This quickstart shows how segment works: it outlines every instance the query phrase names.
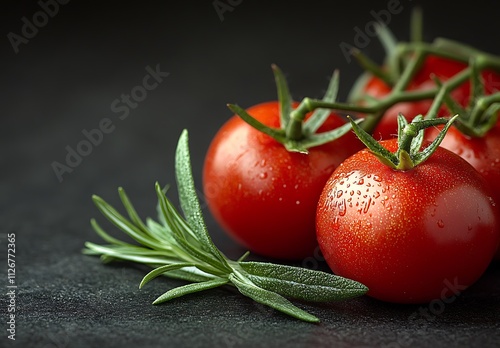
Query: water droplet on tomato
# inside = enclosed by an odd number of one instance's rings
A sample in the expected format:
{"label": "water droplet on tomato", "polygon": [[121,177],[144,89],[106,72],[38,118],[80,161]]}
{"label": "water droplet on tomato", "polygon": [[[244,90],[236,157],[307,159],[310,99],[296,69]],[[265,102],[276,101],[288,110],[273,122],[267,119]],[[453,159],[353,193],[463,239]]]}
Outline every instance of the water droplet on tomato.
{"label": "water droplet on tomato", "polygon": [[376,200],[380,195],[380,192],[379,191],[375,191],[373,195],[373,196]]}
{"label": "water droplet on tomato", "polygon": [[438,220],[437,224],[439,228],[443,228],[444,227],[444,223],[443,220]]}
{"label": "water droplet on tomato", "polygon": [[468,231],[471,231],[473,228],[471,224],[468,224]]}
{"label": "water droplet on tomato", "polygon": [[241,190],[242,186],[242,185],[240,182],[238,185],[238,190]]}
{"label": "water droplet on tomato", "polygon": [[364,179],[362,178],[361,177],[358,181],[358,185],[363,185],[364,183]]}
{"label": "water droplet on tomato", "polygon": [[375,175],[373,176],[373,180],[377,182],[381,182],[382,180],[379,176]]}
{"label": "water droplet on tomato", "polygon": [[288,186],[285,184],[283,184],[283,188],[286,188]]}
{"label": "water droplet on tomato", "polygon": [[266,172],[263,172],[259,174],[259,178],[264,179],[266,179],[268,175]]}
{"label": "water droplet on tomato", "polygon": [[343,191],[341,190],[337,190],[336,192],[336,196],[337,198],[341,198],[342,194],[343,196]]}
{"label": "water droplet on tomato", "polygon": [[298,200],[295,202],[298,206],[300,203],[300,201]]}
{"label": "water droplet on tomato", "polygon": [[339,212],[338,210],[338,215],[341,216],[345,216],[346,212],[346,204],[345,200],[339,201],[340,204],[338,206]]}
{"label": "water droplet on tomato", "polygon": [[367,213],[371,204],[372,201],[371,196],[366,203],[363,210],[363,213]]}

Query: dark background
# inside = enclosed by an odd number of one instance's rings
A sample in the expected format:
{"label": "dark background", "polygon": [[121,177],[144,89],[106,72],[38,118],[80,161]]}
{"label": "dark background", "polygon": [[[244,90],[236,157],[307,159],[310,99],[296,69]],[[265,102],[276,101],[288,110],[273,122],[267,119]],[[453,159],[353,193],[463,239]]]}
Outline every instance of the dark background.
{"label": "dark background", "polygon": [[[100,241],[89,226],[89,218],[99,216],[90,199],[94,193],[117,205],[116,187],[124,186],[141,214],[154,215],[155,200],[154,182],[173,183],[174,150],[181,129],[188,128],[195,180],[199,188],[204,154],[212,136],[231,115],[225,105],[230,102],[246,107],[277,97],[270,65],[276,62],[286,74],[294,99],[322,96],[333,69],[341,69],[340,99],[344,99],[361,68],[347,62],[339,47],[341,41],[354,45],[355,26],[362,30],[373,18],[372,11],[386,10],[388,2],[280,1],[242,1],[220,18],[211,1],[141,2],[87,2],[74,0],[59,6],[59,12],[15,53],[7,35],[12,32],[21,35],[24,17],[31,19],[42,8],[35,1],[4,5],[1,13],[0,118],[0,236],[3,282],[6,287],[6,235],[16,233],[17,327],[15,344],[25,347],[132,346],[310,346],[494,346],[500,343],[500,273],[498,265],[491,267],[483,278],[454,302],[441,306],[395,306],[364,298],[322,306],[300,305],[322,319],[319,325],[306,324],[268,310],[226,288],[185,297],[161,306],[149,305],[159,294],[183,282],[159,278],[140,291],[137,287],[146,270],[126,264],[102,265],[98,259],[80,254],[85,240]],[[500,55],[497,1],[454,2],[400,0],[401,13],[392,15],[388,25],[398,38],[407,40],[411,8],[419,3],[424,11],[426,41],[442,35]],[[74,149],[85,138],[81,131],[97,128],[103,118],[111,119],[115,127],[71,173],[65,173],[60,183],[51,167],[54,161],[64,164],[68,145]],[[123,120],[110,108],[113,101],[143,82],[147,66],[160,64],[160,70],[171,73]],[[209,229],[217,245],[232,258],[244,252],[221,231],[204,208]],[[363,51],[380,62],[384,54],[377,40],[372,38]],[[10,346],[5,325],[0,323],[0,346]],[[7,296],[0,297],[2,323],[7,320]]]}

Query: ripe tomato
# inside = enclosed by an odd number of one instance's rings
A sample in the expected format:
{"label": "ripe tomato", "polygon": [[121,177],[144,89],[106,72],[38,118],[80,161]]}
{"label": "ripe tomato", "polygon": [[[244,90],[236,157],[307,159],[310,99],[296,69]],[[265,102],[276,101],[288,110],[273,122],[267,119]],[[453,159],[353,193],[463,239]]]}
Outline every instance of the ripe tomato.
{"label": "ripe tomato", "polygon": [[[467,67],[467,65],[463,63],[449,59],[433,56],[428,56],[424,61],[421,67],[408,86],[406,90],[427,90],[435,87],[435,83],[432,78],[433,75],[444,82]],[[405,102],[397,103],[386,111],[382,119],[375,129],[373,134],[376,139],[389,139],[397,135],[397,117],[400,112],[406,116],[409,122],[415,116],[420,114],[425,115],[432,104],[432,100],[420,100],[422,101]],[[391,87],[377,77],[371,77],[364,88],[364,93],[379,99],[384,97],[391,92]],[[500,89],[500,74],[487,70],[482,73],[483,80],[486,94],[490,94]],[[461,105],[465,107],[468,103],[470,98],[470,82],[467,81],[451,92],[451,97]],[[449,112],[444,105],[437,116],[449,116]]]}
{"label": "ripe tomato", "polygon": [[[400,303],[421,303],[456,295],[445,286],[450,283],[459,284],[463,289],[476,281],[483,273],[492,259],[500,240],[498,213],[489,196],[489,187],[476,170],[460,157],[444,148],[439,147],[428,160],[407,171],[394,170],[383,164],[369,151],[365,149],[348,158],[334,172],[326,184],[319,200],[317,214],[317,234],[319,245],[328,264],[334,273],[363,283],[370,289],[368,295],[381,300]],[[393,152],[397,149],[397,138],[380,142],[384,147]]]}
{"label": "ripe tomato", "polygon": [[[452,126],[448,131],[444,139],[441,143],[441,146],[459,155],[472,165],[486,180],[492,189],[492,193],[493,199],[496,204],[500,204],[500,127],[493,127],[484,137],[478,138],[472,138],[465,135],[456,128]],[[432,140],[436,137],[439,132],[439,128],[429,128],[426,133],[427,139]],[[500,260],[500,248],[495,257]]]}
{"label": "ripe tomato", "polygon": [[[347,157],[364,146],[351,132],[332,142],[309,149],[309,155],[287,151],[284,146],[269,136],[251,127],[237,116],[234,116],[225,123],[214,137],[206,155],[203,172],[203,181],[204,193],[210,210],[218,223],[236,240],[251,251],[269,257],[283,259],[299,259],[311,255],[317,245],[315,234],[315,211],[318,198],[325,183],[335,168]],[[246,111],[253,117],[268,126],[279,128],[279,102],[268,102],[251,107]],[[346,122],[340,116],[332,114],[320,128],[320,132],[336,128]]]}

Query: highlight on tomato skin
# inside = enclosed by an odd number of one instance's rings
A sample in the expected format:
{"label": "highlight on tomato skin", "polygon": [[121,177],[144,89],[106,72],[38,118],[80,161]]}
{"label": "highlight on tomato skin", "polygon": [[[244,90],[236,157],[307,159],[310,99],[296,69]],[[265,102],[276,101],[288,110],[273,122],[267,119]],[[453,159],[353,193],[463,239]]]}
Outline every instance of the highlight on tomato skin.
{"label": "highlight on tomato skin", "polygon": [[[398,303],[423,303],[456,295],[446,291],[446,282],[456,282],[465,289],[478,280],[491,262],[500,242],[500,226],[499,209],[492,203],[490,187],[473,167],[460,157],[439,146],[434,154],[424,162],[408,171],[396,171],[383,164],[369,151],[365,149],[351,156],[336,169],[328,181],[319,199],[316,220],[317,239],[326,261],[334,273],[361,282],[369,288],[368,295],[379,300]],[[397,139],[380,142],[390,151],[397,150]]]}
{"label": "highlight on tomato skin", "polygon": [[[494,127],[487,132],[483,137],[470,137],[463,134],[456,128],[452,126],[448,131],[441,144],[441,146],[455,153],[460,156],[473,166],[485,179],[491,189],[493,201],[496,205],[500,205],[500,127]],[[436,137],[439,132],[440,128],[431,128],[426,131],[426,138],[431,141]],[[500,247],[496,255],[495,259],[500,261]]]}
{"label": "highlight on tomato skin", "polygon": [[[269,136],[251,127],[237,116],[233,116],[220,129],[213,139],[206,154],[203,171],[203,189],[208,206],[215,219],[230,236],[251,252],[276,259],[297,260],[312,255],[317,245],[315,230],[315,214],[317,201],[326,181],[337,166],[347,157],[365,146],[351,132],[332,142],[310,148],[308,154],[287,151],[285,147]],[[274,101],[255,105],[246,111],[256,119],[269,126],[278,128],[280,123],[279,114],[279,103]],[[346,123],[343,118],[332,113],[325,123],[320,127],[319,132],[336,128]]]}

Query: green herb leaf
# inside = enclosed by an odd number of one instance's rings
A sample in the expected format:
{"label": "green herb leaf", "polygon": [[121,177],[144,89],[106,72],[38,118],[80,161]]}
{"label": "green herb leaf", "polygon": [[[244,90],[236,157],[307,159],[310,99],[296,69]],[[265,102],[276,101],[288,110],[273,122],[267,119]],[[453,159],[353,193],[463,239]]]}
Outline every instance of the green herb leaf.
{"label": "green herb leaf", "polygon": [[368,288],[361,283],[328,273],[291,266],[257,262],[239,262],[240,266],[249,274],[246,275],[253,283],[262,288],[278,293],[283,296],[302,300],[318,302],[335,301],[361,296],[367,292]]}
{"label": "green herb leaf", "polygon": [[92,197],[94,202],[97,207],[105,217],[117,227],[126,233],[135,240],[140,243],[149,247],[153,248],[157,245],[146,236],[145,236],[143,232],[124,217],[119,213],[111,206],[101,198],[95,195]]}
{"label": "green herb leaf", "polygon": [[218,259],[229,271],[230,269],[226,259],[216,247],[208,233],[203,217],[192,174],[191,164],[189,150],[187,130],[184,130],[181,134],[178,144],[175,159],[175,165],[180,204],[186,217],[188,223],[194,231],[204,250],[210,253]]}
{"label": "green herb leaf", "polygon": [[204,282],[188,284],[183,286],[178,287],[168,291],[156,299],[152,304],[159,304],[170,300],[176,298],[189,294],[199,292],[210,289],[214,288],[219,287],[228,283],[228,279],[220,278],[209,280]]}
{"label": "green herb leaf", "polygon": [[167,272],[174,270],[180,269],[186,267],[194,266],[193,264],[187,263],[174,263],[172,264],[164,265],[156,268],[149,272],[142,280],[139,286],[140,289],[150,281],[159,276]]}
{"label": "green herb leaf", "polygon": [[[158,200],[157,210],[160,223],[148,218],[145,223],[141,220],[123,189],[119,190],[121,200],[129,216],[128,220],[98,196],[93,196],[93,200],[100,211],[117,227],[136,241],[139,245],[130,244],[112,237],[101,228],[95,220],[91,220],[92,228],[110,245],[99,245],[89,242],[85,243],[84,254],[100,256],[103,263],[120,260],[140,263],[153,268],[141,281],[140,287],[160,275],[195,283],[169,290],[153,302],[157,304],[187,294],[205,290],[231,283],[244,294],[259,302],[300,319],[311,322],[317,322],[318,318],[296,307],[282,296],[278,292],[302,299],[317,301],[327,301],[332,299],[348,298],[362,294],[362,285],[357,291],[349,288],[349,281],[324,285],[328,281],[334,281],[334,276],[325,273],[279,266],[265,265],[266,275],[248,275],[256,281],[262,283],[262,287],[255,285],[250,279],[245,277],[245,267],[256,272],[262,268],[242,261],[248,256],[247,252],[237,261],[229,261],[216,247],[208,234],[197,198],[191,171],[187,140],[187,133],[183,132],[180,138],[176,156],[176,175],[179,187],[179,199],[186,218],[180,214],[165,194],[165,190],[156,182],[155,188]],[[337,294],[334,287],[343,284],[347,287],[343,291],[340,287]],[[268,290],[264,287],[276,289],[278,293]],[[294,284],[293,276],[298,276],[296,283],[299,285]],[[279,271],[283,271],[276,280],[273,275],[278,276]]]}
{"label": "green herb leaf", "polygon": [[257,302],[268,306],[298,319],[309,322],[319,322],[318,318],[299,308],[294,305],[284,297],[276,293],[259,287],[251,283],[244,282],[239,279],[234,274],[230,274],[229,279],[238,289],[241,293]]}

